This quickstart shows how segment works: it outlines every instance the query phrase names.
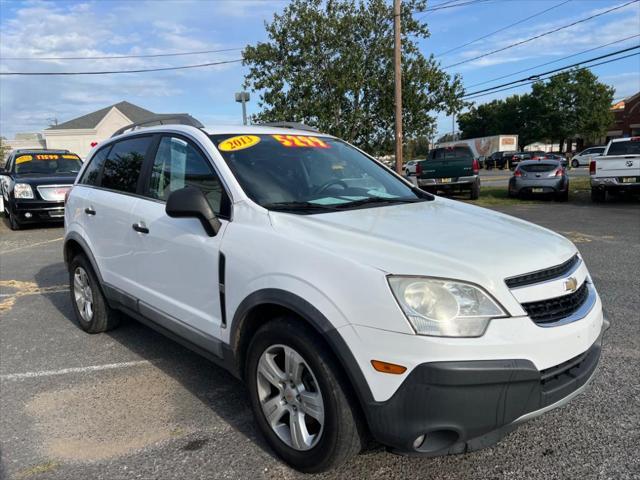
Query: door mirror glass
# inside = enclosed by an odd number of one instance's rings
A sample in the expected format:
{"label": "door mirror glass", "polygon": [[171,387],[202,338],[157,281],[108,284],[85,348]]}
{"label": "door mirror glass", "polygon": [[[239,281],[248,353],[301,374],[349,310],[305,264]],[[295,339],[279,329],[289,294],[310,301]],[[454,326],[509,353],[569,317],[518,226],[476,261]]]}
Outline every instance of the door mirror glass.
{"label": "door mirror glass", "polygon": [[195,187],[187,186],[186,187],[173,191],[167,198],[165,210],[168,216],[175,218],[186,217],[190,217],[199,219],[208,236],[215,236],[221,228],[221,223],[216,216],[205,195],[201,190]]}

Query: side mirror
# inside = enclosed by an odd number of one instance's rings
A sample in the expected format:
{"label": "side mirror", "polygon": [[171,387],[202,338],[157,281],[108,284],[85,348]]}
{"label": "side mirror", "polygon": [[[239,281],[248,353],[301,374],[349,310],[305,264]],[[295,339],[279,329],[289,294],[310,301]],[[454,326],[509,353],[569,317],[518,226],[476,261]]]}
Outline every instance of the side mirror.
{"label": "side mirror", "polygon": [[199,219],[207,234],[212,237],[216,235],[221,227],[221,223],[214,213],[203,192],[197,188],[188,186],[171,193],[167,200],[165,210],[168,216],[175,218],[186,217],[191,217]]}

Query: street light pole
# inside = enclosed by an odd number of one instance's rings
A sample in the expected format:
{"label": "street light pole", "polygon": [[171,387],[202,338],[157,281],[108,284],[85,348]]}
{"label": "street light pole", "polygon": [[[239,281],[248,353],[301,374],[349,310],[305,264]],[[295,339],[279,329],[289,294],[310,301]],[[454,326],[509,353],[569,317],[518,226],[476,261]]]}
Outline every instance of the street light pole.
{"label": "street light pole", "polygon": [[235,101],[238,102],[242,103],[242,109],[243,125],[247,125],[246,106],[246,102],[250,101],[250,96],[248,92],[244,91],[240,92],[235,93]]}
{"label": "street light pole", "polygon": [[401,0],[394,0],[393,14],[394,16],[394,69],[395,101],[395,146],[396,168],[397,173],[402,174],[403,157],[402,140],[403,135],[402,130],[402,94],[401,61]]}

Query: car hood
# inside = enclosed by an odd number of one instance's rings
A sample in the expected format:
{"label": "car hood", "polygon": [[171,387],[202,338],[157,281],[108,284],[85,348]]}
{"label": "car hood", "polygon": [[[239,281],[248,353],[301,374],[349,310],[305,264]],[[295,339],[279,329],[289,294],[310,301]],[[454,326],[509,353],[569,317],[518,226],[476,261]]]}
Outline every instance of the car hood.
{"label": "car hood", "polygon": [[437,198],[431,201],[312,215],[299,215],[270,211],[273,227],[287,238],[295,238],[308,244],[365,264],[391,274],[418,275],[461,279],[493,289],[503,286],[505,278],[546,268],[560,264],[576,253],[576,247],[565,238],[549,230],[519,219],[486,209],[447,199]]}
{"label": "car hood", "polygon": [[42,185],[73,185],[77,174],[46,175],[32,174],[16,174],[14,177],[14,183],[27,183],[33,186]]}

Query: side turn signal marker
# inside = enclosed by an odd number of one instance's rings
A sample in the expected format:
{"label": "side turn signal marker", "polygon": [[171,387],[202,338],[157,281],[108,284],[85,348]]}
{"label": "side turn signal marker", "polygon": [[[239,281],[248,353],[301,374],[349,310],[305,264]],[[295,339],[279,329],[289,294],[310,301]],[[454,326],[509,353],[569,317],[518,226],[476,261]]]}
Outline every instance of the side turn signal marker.
{"label": "side turn signal marker", "polygon": [[398,375],[404,373],[407,369],[406,367],[399,365],[381,361],[377,360],[371,360],[371,363],[375,370],[383,373],[396,374]]}

